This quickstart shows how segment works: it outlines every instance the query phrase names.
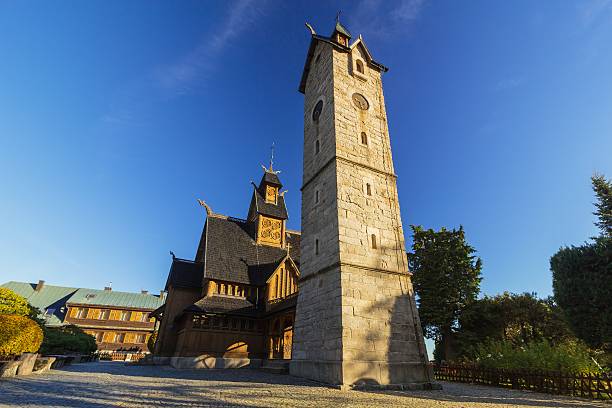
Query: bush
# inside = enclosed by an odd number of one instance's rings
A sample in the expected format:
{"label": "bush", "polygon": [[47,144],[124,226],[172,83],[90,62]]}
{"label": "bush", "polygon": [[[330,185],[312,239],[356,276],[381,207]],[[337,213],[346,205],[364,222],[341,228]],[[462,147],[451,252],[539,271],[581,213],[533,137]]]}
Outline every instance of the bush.
{"label": "bush", "polygon": [[601,372],[599,368],[592,358],[593,352],[582,343],[574,340],[570,340],[553,346],[547,341],[534,342],[518,347],[507,341],[487,341],[475,347],[474,352],[474,362],[483,367],[488,368],[521,369],[535,369],[572,372],[589,373]]}
{"label": "bush", "polygon": [[0,358],[11,358],[25,352],[37,352],[43,340],[43,334],[42,330],[38,324],[30,318],[13,314],[0,314]]}
{"label": "bush", "polygon": [[26,299],[9,289],[0,287],[0,314],[15,315],[32,317],[35,312]]}
{"label": "bush", "polygon": [[45,333],[44,340],[41,347],[41,353],[46,354],[68,354],[73,353],[86,354],[90,354],[97,350],[97,346],[94,337],[86,333],[81,329],[74,325],[69,325],[60,327],[47,327],[44,329]]}

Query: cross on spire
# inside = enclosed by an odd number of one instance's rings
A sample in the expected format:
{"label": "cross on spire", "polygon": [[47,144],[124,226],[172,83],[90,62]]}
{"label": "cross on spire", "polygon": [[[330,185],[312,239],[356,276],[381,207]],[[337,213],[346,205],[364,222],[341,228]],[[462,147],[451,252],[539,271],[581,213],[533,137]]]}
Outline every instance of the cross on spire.
{"label": "cross on spire", "polygon": [[341,12],[340,9],[337,13],[336,18],[336,23],[340,23],[339,22]]}
{"label": "cross on spire", "polygon": [[273,141],[271,148],[271,155],[269,169],[270,172],[273,172],[273,168],[274,152],[275,144]]}

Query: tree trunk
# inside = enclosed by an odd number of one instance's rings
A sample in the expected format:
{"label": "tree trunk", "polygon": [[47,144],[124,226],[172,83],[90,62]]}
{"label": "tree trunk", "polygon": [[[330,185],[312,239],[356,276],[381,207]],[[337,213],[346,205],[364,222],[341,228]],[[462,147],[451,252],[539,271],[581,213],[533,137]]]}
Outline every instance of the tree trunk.
{"label": "tree trunk", "polygon": [[441,337],[443,355],[442,359],[448,361],[452,359],[453,358],[451,338],[452,334],[452,331],[450,327],[442,329],[442,339]]}

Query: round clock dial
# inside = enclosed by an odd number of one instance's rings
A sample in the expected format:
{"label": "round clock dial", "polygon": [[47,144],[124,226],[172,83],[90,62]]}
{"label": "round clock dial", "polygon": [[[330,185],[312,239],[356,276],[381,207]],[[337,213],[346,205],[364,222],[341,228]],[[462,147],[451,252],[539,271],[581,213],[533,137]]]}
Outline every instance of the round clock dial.
{"label": "round clock dial", "polygon": [[366,110],[369,108],[369,104],[365,97],[362,95],[358,93],[354,93],[352,96],[352,100],[355,106],[362,110]]}

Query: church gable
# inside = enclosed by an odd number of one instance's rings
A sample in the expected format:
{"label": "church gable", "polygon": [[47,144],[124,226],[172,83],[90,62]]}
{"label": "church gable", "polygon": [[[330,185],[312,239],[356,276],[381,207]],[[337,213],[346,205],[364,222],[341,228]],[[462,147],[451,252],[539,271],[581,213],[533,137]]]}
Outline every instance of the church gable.
{"label": "church gable", "polygon": [[299,271],[296,265],[292,260],[290,256],[287,256],[279,265],[266,281],[267,303],[275,303],[296,294],[298,290]]}

